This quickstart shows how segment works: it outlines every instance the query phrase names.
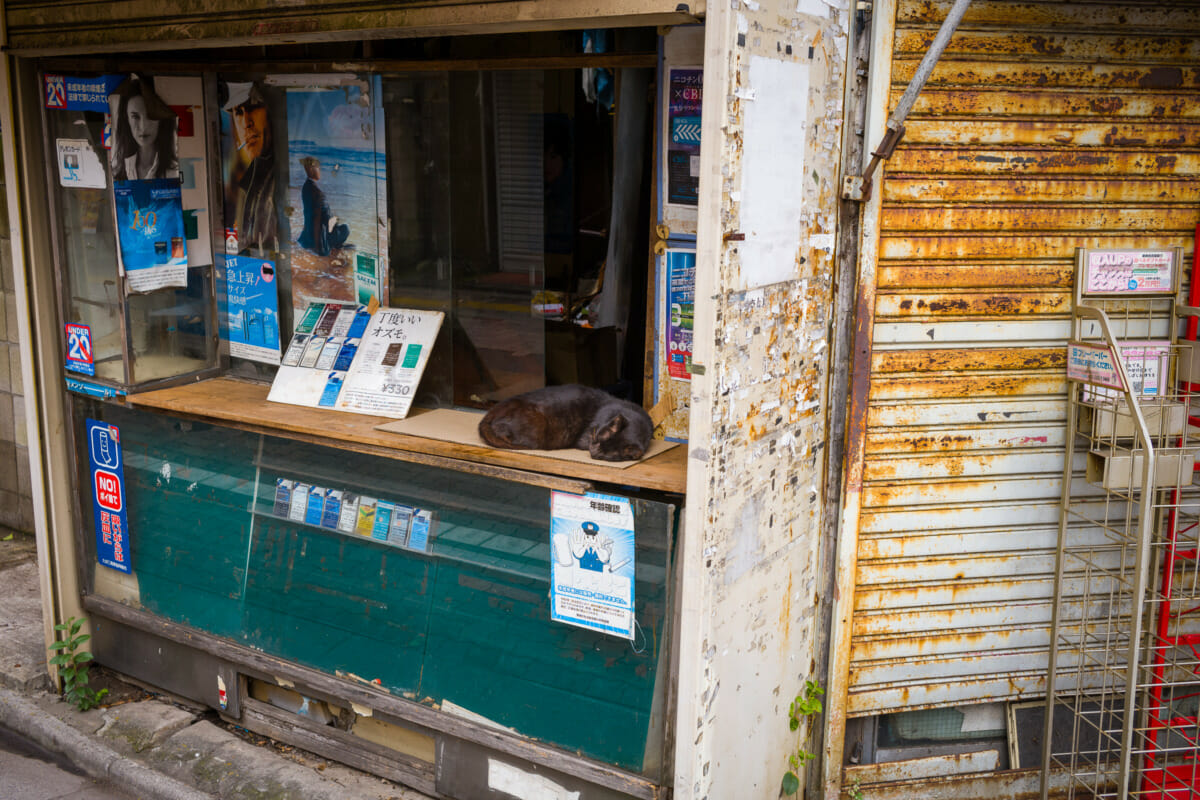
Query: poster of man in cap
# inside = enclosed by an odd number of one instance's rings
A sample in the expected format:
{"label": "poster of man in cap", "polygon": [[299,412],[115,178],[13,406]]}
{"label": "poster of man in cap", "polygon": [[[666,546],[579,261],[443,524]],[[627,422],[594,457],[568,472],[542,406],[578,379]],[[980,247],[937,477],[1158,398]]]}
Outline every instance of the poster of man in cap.
{"label": "poster of man in cap", "polygon": [[596,494],[575,495],[563,492],[553,492],[551,498],[551,616],[553,620],[633,640],[636,627],[634,605],[635,545],[633,512],[629,500],[621,497]]}
{"label": "poster of man in cap", "polygon": [[259,81],[240,82],[232,81],[224,84],[225,96],[222,106],[225,169],[225,233],[227,253],[272,259],[285,237],[281,236],[277,200],[276,123],[277,93]]}

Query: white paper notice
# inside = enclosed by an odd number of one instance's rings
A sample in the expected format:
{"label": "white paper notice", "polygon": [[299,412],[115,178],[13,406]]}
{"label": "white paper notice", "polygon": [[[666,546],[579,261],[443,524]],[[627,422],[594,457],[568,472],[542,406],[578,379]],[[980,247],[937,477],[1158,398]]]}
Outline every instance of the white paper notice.
{"label": "white paper notice", "polygon": [[632,640],[635,632],[634,582],[635,575],[635,537],[633,512],[629,499],[618,496],[590,493],[579,495],[556,491],[551,493],[551,619]]}
{"label": "white paper notice", "polygon": [[[739,289],[746,290],[797,278],[796,254],[799,248],[804,176],[803,156],[806,144],[809,66],[805,64],[752,55],[749,68],[749,84],[756,89],[755,99],[742,101],[744,119],[742,199],[739,224],[746,240],[738,247],[741,266]],[[781,168],[780,152],[788,153],[790,168]]]}
{"label": "white paper notice", "polygon": [[107,182],[105,169],[90,142],[84,140],[56,139],[58,169],[61,185],[68,188],[107,188]]}

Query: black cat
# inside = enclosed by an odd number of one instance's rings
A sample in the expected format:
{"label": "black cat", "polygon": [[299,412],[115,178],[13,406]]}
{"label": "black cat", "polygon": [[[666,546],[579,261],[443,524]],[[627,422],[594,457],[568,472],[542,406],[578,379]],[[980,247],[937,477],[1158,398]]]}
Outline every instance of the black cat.
{"label": "black cat", "polygon": [[628,461],[642,458],[652,438],[653,426],[646,411],[634,403],[616,398],[599,389],[574,384],[537,389],[505,400],[490,409],[477,426],[481,438],[492,447],[508,449],[535,449],[548,450],[574,448],[588,451],[592,459],[611,461]]}

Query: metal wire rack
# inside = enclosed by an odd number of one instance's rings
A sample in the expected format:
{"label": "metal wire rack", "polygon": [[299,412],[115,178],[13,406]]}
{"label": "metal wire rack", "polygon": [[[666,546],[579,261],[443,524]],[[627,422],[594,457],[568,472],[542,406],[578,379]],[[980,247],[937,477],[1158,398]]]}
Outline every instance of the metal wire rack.
{"label": "metal wire rack", "polygon": [[1200,799],[1200,498],[1200,485],[1192,481],[1200,445],[1200,400],[1181,388],[1200,378],[1200,349],[1177,338],[1181,320],[1200,311],[1176,302],[1183,256],[1178,248],[1158,251],[1079,251],[1071,344],[1068,349],[1068,423],[1054,595],[1043,750],[1042,798],[1048,798],[1051,784],[1068,798]]}

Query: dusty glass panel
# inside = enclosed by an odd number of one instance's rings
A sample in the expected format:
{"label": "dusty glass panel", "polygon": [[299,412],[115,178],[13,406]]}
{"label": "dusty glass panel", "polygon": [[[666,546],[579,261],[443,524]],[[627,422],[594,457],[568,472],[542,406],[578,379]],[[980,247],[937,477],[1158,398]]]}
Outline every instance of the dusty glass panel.
{"label": "dusty glass panel", "polygon": [[[579,70],[492,70],[383,76],[388,139],[393,305],[441,309],[446,315],[435,359],[429,364],[418,400],[424,404],[481,406],[544,385],[578,382],[615,389],[623,376],[621,345],[629,313],[617,327],[598,328],[589,304],[603,293],[613,210],[614,110],[584,96]],[[640,221],[639,208],[621,208],[615,216]],[[645,264],[641,264],[633,285],[645,285]]]}
{"label": "dusty glass panel", "polygon": [[[55,172],[48,176],[53,201],[58,210],[58,225],[60,233],[60,273],[63,282],[65,322],[85,324],[90,328],[96,377],[119,383],[127,382],[123,360],[123,338],[121,308],[123,296],[119,282],[115,221],[110,188],[70,188],[62,186],[59,180],[56,161]],[[103,114],[94,112],[60,110],[46,113],[50,147],[60,140],[83,140],[95,152],[104,152],[99,146],[104,128]]]}
{"label": "dusty glass panel", "polygon": [[[666,667],[674,509],[669,503],[635,499],[637,636],[631,641],[549,621],[550,493],[547,489],[267,437],[89,402],[92,416],[118,426],[124,455],[133,574],[126,577],[89,559],[93,592],[329,673],[359,676],[403,697],[444,708],[455,705],[547,743],[656,778],[660,776]],[[356,499],[355,513],[345,520],[327,504],[335,491],[343,509]],[[416,521],[427,512],[424,530]]]}
{"label": "dusty glass panel", "polygon": [[[276,268],[281,347],[285,351],[301,311],[314,299],[366,302],[374,292],[386,306],[443,311],[445,320],[417,397],[418,406],[485,406],[514,394],[546,385],[581,382],[636,398],[642,382],[640,343],[644,326],[629,314],[634,303],[604,282],[614,226],[646,237],[649,211],[635,203],[613,208],[616,150],[615,109],[583,94],[582,70],[424,71],[371,76],[344,74],[223,74],[218,77],[225,252],[267,260]],[[247,361],[234,352],[233,367],[241,375],[271,377],[272,365]],[[621,306],[615,323],[599,324],[594,307],[609,291],[607,303]],[[648,176],[649,162],[635,155],[649,148],[627,146],[625,158],[638,159],[630,174]],[[629,285],[645,286],[647,260],[635,258]],[[633,137],[650,140],[649,123]]]}
{"label": "dusty glass panel", "polygon": [[[143,294],[129,293],[119,266],[119,247],[113,189],[113,163],[120,164],[102,144],[105,133],[105,115],[98,111],[46,109],[45,115],[51,170],[48,178],[58,240],[59,273],[62,279],[64,322],[86,325],[90,330],[95,378],[117,384],[140,384],[180,376],[214,367],[217,358],[210,263],[190,263],[212,261],[190,254],[185,286],[160,289]],[[204,129],[200,106],[181,106],[190,116],[187,131]],[[204,195],[204,170],[189,164],[192,186],[182,185]],[[71,173],[88,172],[90,186],[63,177]],[[196,226],[184,222],[190,238],[201,235]],[[128,369],[124,363],[127,351],[130,359]],[[181,179],[179,174],[171,174],[169,180]],[[190,85],[199,88],[198,77]],[[65,156],[63,146],[70,145]]]}

